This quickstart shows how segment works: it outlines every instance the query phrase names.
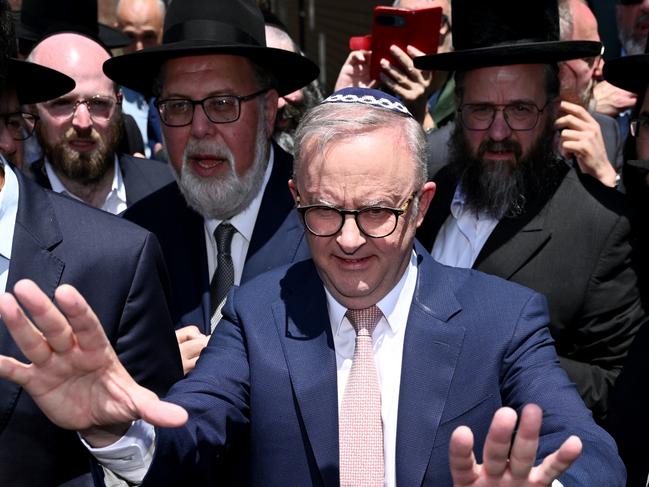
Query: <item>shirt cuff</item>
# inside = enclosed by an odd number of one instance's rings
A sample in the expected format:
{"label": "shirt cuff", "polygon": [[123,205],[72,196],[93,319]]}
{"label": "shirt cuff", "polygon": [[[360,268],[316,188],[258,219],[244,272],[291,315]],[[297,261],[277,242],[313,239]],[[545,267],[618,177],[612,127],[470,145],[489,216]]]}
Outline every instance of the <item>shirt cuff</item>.
{"label": "shirt cuff", "polygon": [[155,448],[155,430],[152,425],[142,420],[136,420],[119,441],[108,446],[100,448],[93,448],[81,437],[81,441],[88,450],[103,467],[132,484],[137,484],[141,483],[151,464]]}

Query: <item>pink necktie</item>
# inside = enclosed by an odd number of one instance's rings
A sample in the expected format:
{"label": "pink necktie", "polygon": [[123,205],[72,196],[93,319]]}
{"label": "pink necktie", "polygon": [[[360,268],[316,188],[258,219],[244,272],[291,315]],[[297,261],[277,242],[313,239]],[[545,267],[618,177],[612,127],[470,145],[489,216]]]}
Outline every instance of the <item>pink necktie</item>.
{"label": "pink necktie", "polygon": [[373,356],[372,334],[383,314],[376,305],[365,309],[355,310],[349,309],[346,315],[357,333],[352,366],[340,408],[339,423],[340,487],[384,487],[384,463],[383,432],[381,414],[381,398],[378,378]]}

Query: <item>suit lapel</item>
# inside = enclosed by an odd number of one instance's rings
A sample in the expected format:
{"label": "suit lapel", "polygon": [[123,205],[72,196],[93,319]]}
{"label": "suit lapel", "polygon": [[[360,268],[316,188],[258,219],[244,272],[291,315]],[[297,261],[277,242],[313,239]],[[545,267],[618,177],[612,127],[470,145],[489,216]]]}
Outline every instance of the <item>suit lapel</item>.
{"label": "suit lapel", "polygon": [[[465,332],[464,327],[452,326],[447,321],[462,309],[452,290],[451,283],[447,281],[444,269],[429,258],[418,255],[419,265],[417,284],[408,320],[404,344],[398,414],[396,445],[396,467],[397,485],[418,486],[422,483],[429,461],[459,355]],[[419,246],[418,251],[424,251]]]}
{"label": "suit lapel", "polygon": [[147,185],[147,181],[142,172],[131,159],[123,155],[118,158],[118,165],[121,171],[126,194],[126,200],[127,206],[130,206],[147,195],[149,192]]}
{"label": "suit lapel", "polygon": [[311,262],[307,261],[293,266],[288,272],[286,278],[287,295],[273,306],[273,311],[299,409],[315,459],[322,476],[324,485],[337,486],[339,481],[338,428],[337,403],[337,368],[332,334],[323,286]]}
{"label": "suit lapel", "polygon": [[[39,186],[27,180],[16,170],[19,186],[19,200],[6,291],[12,290],[17,281],[26,278],[33,280],[51,300],[56,288],[60,283],[65,263],[51,253],[51,249],[60,243],[62,239],[56,217],[46,192]],[[6,381],[0,381],[0,432],[4,429],[10,416],[21,387]],[[10,356],[22,361],[27,360],[17,347],[0,318],[0,354]]]}

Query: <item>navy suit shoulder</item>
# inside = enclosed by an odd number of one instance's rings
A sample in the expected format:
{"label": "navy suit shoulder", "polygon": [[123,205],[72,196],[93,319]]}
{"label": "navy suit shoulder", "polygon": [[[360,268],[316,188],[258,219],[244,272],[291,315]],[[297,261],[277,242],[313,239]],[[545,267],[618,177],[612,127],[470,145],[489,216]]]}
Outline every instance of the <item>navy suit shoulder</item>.
{"label": "navy suit shoulder", "polygon": [[174,180],[171,170],[168,164],[160,161],[150,159],[134,157],[126,154],[120,154],[118,159],[122,173],[127,197],[127,204],[129,207],[145,197],[170,183]]}
{"label": "navy suit shoulder", "polygon": [[[57,286],[66,283],[75,286],[93,308],[121,361],[138,382],[162,395],[182,374],[181,362],[166,302],[168,292],[165,272],[158,244],[154,236],[131,223],[63,196],[44,189],[17,173],[20,195],[7,286],[9,291],[19,279],[28,278],[34,280],[51,299]],[[28,395],[20,387],[5,381],[0,382],[0,484],[13,486],[56,485],[75,480],[80,485],[91,485],[88,457],[76,434],[56,427],[43,415]],[[0,320],[0,353],[25,360]]]}
{"label": "navy suit shoulder", "polygon": [[[158,431],[155,459],[143,485],[211,484],[232,476],[229,466],[237,465],[232,485],[275,486],[338,486],[337,369],[324,289],[311,260],[270,271],[231,291],[220,322],[194,370],[171,390],[167,399],[182,405],[189,411],[189,421],[184,428]],[[474,271],[444,267],[419,250],[417,284],[406,329],[399,399],[396,457],[397,485],[451,485],[448,463],[448,443],[453,430],[464,423],[474,430],[479,457],[493,413],[504,404],[519,410],[528,402],[538,403],[545,411],[538,457],[551,453],[571,434],[577,434],[584,442],[584,454],[561,479],[565,486],[622,486],[624,473],[611,438],[595,424],[558,363],[547,325],[547,308],[543,297],[521,286]]]}

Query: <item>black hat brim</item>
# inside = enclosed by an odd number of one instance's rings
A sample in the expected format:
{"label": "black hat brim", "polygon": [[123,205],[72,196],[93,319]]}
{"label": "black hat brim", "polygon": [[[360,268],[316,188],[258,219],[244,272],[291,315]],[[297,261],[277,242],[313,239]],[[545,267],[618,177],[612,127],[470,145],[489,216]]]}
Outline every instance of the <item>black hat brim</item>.
{"label": "black hat brim", "polygon": [[21,104],[37,103],[56,98],[65,94],[74,89],[76,85],[73,79],[55,70],[33,63],[11,58],[8,61],[8,71],[7,80],[9,85],[15,89],[18,99]]}
{"label": "black hat brim", "polygon": [[594,41],[549,41],[547,42],[529,42],[462,50],[418,57],[414,58],[414,65],[419,69],[445,71],[464,71],[489,67],[520,64],[548,64],[575,59],[596,56],[601,54],[601,43]]}
{"label": "black hat brim", "polygon": [[118,84],[139,92],[147,96],[152,96],[153,83],[163,63],[168,60],[180,57],[210,54],[226,54],[246,57],[259,66],[266,69],[273,74],[277,81],[276,88],[280,96],[288,94],[305,86],[319,76],[319,67],[304,55],[280,49],[259,46],[241,45],[227,45],[215,46],[214,41],[203,41],[191,40],[161,45],[136,52],[119,56],[106,61],[103,68],[106,75]]}
{"label": "black hat brim", "polygon": [[[118,29],[113,28],[101,23],[97,23],[97,33],[91,32],[85,29],[79,29],[80,33],[94,38],[100,41],[106,47],[111,49],[123,47],[128,45],[132,42],[129,37]],[[55,28],[46,32],[39,32],[22,23],[20,19],[20,11],[12,12],[14,20],[16,38],[26,40],[35,43],[39,42],[44,36],[55,33]],[[61,30],[70,31],[74,31],[73,26],[66,26]]]}
{"label": "black hat brim", "polygon": [[641,54],[612,59],[605,63],[603,73],[604,79],[613,85],[628,91],[641,95],[644,93],[649,83],[649,54]]}

